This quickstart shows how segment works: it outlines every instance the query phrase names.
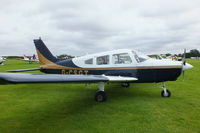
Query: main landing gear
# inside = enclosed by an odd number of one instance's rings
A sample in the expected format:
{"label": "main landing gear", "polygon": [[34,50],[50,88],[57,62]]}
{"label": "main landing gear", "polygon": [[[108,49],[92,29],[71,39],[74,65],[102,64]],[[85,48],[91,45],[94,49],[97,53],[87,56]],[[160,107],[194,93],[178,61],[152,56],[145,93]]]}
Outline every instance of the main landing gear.
{"label": "main landing gear", "polygon": [[161,92],[161,96],[164,97],[170,97],[171,96],[171,92],[166,88],[165,81],[164,83],[163,81],[161,89],[162,87],[163,90]]}
{"label": "main landing gear", "polygon": [[[98,89],[100,89],[96,92],[95,96],[95,100],[98,102],[103,102],[107,100],[107,96],[105,91],[104,90],[105,83],[103,82],[99,82],[98,85]],[[125,82],[121,84],[122,87],[126,87],[126,88],[130,86],[130,83]]]}
{"label": "main landing gear", "polygon": [[[107,96],[105,90],[104,92],[105,82],[99,82],[98,85],[98,89],[100,89],[96,92],[95,96],[95,100],[98,102],[103,102],[107,100]],[[170,97],[171,96],[171,92],[166,88],[165,81],[164,83],[163,81],[161,89],[162,87],[163,90],[161,92],[161,96],[164,97]],[[124,87],[128,87],[131,85],[128,83],[122,83],[122,86]]]}
{"label": "main landing gear", "polygon": [[99,88],[99,89],[95,95],[95,100],[98,102],[102,102],[106,101],[107,97],[105,92],[104,89],[105,83],[103,82],[99,82],[98,86]]}

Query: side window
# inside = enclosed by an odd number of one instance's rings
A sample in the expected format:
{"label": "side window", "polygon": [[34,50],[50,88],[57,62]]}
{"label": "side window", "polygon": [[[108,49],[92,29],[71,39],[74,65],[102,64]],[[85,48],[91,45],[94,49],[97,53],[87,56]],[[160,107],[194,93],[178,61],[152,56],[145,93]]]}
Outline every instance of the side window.
{"label": "side window", "polygon": [[96,63],[97,61],[97,65],[104,65],[109,64],[109,55],[105,55],[107,56],[103,56],[97,57]]}
{"label": "side window", "polygon": [[141,62],[140,61],[138,56],[133,50],[132,52],[134,55],[135,60],[136,58],[137,63]]}
{"label": "side window", "polygon": [[122,53],[120,54],[114,54],[112,58],[113,65],[114,64],[128,64],[132,63],[132,61],[129,55],[127,54],[129,53]]}
{"label": "side window", "polygon": [[85,60],[85,64],[89,64],[92,65],[93,63],[93,59],[91,58],[87,60]]}
{"label": "side window", "polygon": [[137,52],[132,51],[132,53],[133,53],[135,58],[138,63],[146,61],[148,58],[146,55],[144,56],[145,55],[141,56],[142,55],[139,56],[135,53]]}

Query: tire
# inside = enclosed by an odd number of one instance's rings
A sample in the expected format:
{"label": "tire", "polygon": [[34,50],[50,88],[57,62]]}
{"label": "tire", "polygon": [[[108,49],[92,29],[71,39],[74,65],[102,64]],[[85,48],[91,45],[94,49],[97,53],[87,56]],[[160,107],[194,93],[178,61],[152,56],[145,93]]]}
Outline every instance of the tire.
{"label": "tire", "polygon": [[98,91],[95,95],[95,100],[98,102],[102,102],[106,101],[107,97],[105,92],[103,91]]}
{"label": "tire", "polygon": [[128,88],[130,85],[130,83],[125,82],[120,85],[123,87]]}
{"label": "tire", "polygon": [[163,97],[170,97],[171,96],[171,92],[168,90],[166,90],[166,94],[165,95],[164,90],[162,90],[161,95]]}

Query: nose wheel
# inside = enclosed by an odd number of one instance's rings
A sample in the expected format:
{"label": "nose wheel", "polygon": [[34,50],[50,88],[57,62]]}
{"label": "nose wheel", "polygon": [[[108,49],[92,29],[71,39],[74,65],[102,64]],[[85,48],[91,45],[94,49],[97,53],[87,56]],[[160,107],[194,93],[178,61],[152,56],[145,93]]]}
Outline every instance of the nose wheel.
{"label": "nose wheel", "polygon": [[104,90],[105,83],[103,82],[99,82],[98,87],[99,87],[99,91],[97,91],[97,93],[95,95],[95,100],[98,102],[103,102],[107,100],[106,92]]}
{"label": "nose wheel", "polygon": [[164,97],[170,97],[171,96],[171,92],[167,89],[165,83],[162,83],[162,88],[163,90],[161,92],[161,96]]}
{"label": "nose wheel", "polygon": [[166,93],[163,89],[163,91],[161,91],[161,96],[164,97],[170,97],[171,96],[171,92],[170,91],[166,89]]}
{"label": "nose wheel", "polygon": [[127,82],[123,82],[125,83],[121,83],[121,86],[127,88],[131,85]]}

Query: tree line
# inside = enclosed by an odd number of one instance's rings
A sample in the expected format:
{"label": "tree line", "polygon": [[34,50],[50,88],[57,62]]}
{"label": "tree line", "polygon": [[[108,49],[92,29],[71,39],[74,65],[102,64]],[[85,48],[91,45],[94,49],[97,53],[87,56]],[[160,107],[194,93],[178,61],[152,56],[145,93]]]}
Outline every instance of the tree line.
{"label": "tree line", "polygon": [[[200,57],[200,51],[196,49],[192,49],[192,50],[189,51],[191,52],[186,52],[186,56],[185,54],[186,58],[196,57]],[[184,56],[183,53],[182,54],[178,54],[177,56],[182,57]]]}
{"label": "tree line", "polygon": [[[186,52],[185,57],[187,58],[196,57],[200,57],[200,51],[196,49],[193,49],[188,52]],[[174,56],[178,57],[176,56],[180,57],[184,57],[184,53],[174,54],[168,53],[166,54],[161,54],[162,57],[169,57],[167,56],[176,57]],[[150,57],[153,56],[153,57],[158,56],[156,54],[154,55],[150,55]]]}

